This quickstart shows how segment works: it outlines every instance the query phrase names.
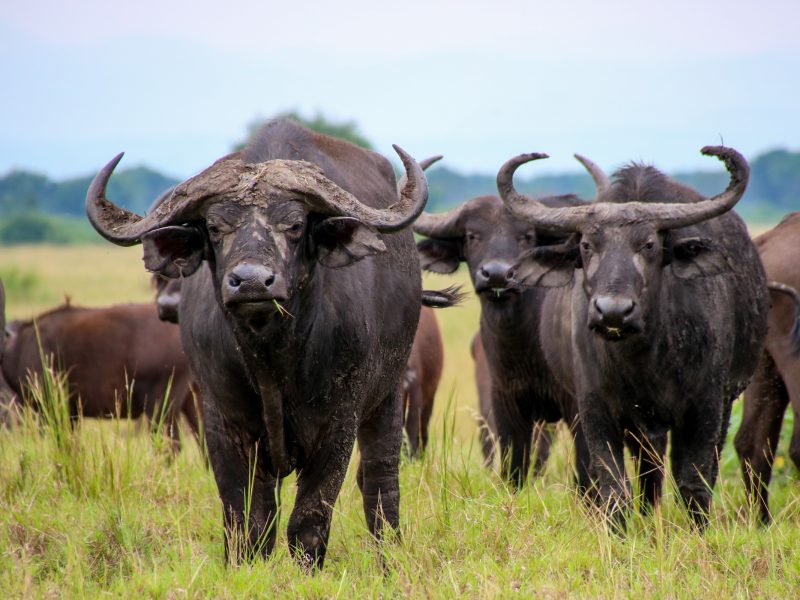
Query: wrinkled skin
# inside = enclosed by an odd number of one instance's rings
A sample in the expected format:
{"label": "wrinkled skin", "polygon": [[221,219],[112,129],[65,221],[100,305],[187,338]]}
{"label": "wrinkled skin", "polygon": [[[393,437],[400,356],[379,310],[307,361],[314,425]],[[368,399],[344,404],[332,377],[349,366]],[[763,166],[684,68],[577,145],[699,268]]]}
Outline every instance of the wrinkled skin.
{"label": "wrinkled skin", "polygon": [[[293,470],[297,471],[297,495],[288,525],[288,546],[302,566],[323,566],[333,510],[357,438],[361,454],[357,479],[370,532],[380,539],[385,524],[395,530],[399,524],[399,457],[402,435],[400,385],[419,317],[421,292],[419,266],[410,229],[381,233],[354,218],[324,215],[314,209],[316,197],[287,192],[268,177],[245,179],[275,163],[304,160],[318,167],[327,179],[368,207],[384,208],[397,203],[396,180],[387,159],[287,121],[270,122],[242,153],[227,158],[177,188],[201,189],[207,199],[194,205],[190,224],[170,223],[143,236],[146,265],[166,276],[183,275],[179,311],[182,340],[202,393],[208,451],[223,507],[227,554],[233,561],[271,553],[277,532],[279,481]],[[254,168],[232,177],[219,165],[232,158]],[[248,512],[244,492],[253,481]]]}
{"label": "wrinkled skin", "polygon": [[659,231],[652,222],[628,218],[632,212],[616,212],[602,203],[655,202],[680,203],[705,201],[698,193],[672,181],[653,168],[634,165],[618,171],[610,188],[597,197],[598,208],[569,242],[550,253],[528,254],[516,268],[517,280],[554,287],[543,301],[543,339],[555,340],[544,347],[547,363],[576,398],[587,440],[598,502],[621,529],[633,495],[624,470],[623,448],[627,444],[638,459],[643,498],[647,506],[658,502],[661,492],[667,431],[672,431],[671,465],[679,493],[699,529],[707,525],[713,487],[718,473],[718,456],[724,443],[732,403],[747,384],[755,368],[766,333],[767,300],[765,275],[743,223],[733,212],[690,226]]}
{"label": "wrinkled skin", "polygon": [[[474,288],[481,302],[480,332],[492,383],[491,392],[492,415],[501,453],[501,470],[504,478],[514,486],[524,485],[529,468],[534,439],[532,432],[540,430],[543,423],[564,420],[570,427],[575,437],[577,456],[577,475],[579,490],[585,490],[590,482],[587,470],[588,458],[574,400],[548,367],[542,349],[550,343],[550,338],[542,333],[542,303],[549,290],[522,288],[509,280],[509,271],[519,255],[538,246],[558,243],[559,239],[537,233],[535,229],[513,217],[497,196],[482,196],[468,201],[461,206],[457,225],[449,231],[418,242],[423,268],[440,273],[454,272],[462,261],[467,264]],[[538,446],[533,466],[534,473],[539,473],[548,455],[549,443],[537,434]],[[548,206],[568,206],[582,203],[576,197],[568,196],[543,199]]]}
{"label": "wrinkled skin", "polygon": [[441,335],[434,310],[428,307],[423,307],[402,383],[403,410],[405,417],[405,429],[408,440],[410,456],[415,457],[426,448],[428,440],[428,428],[436,392],[441,378],[444,360],[444,349]]}
{"label": "wrinkled skin", "polygon": [[[796,304],[790,296],[772,291],[770,295],[772,303],[769,313],[769,327],[765,348],[752,382],[744,394],[743,420],[735,439],[735,446],[741,462],[745,484],[751,501],[756,503],[761,521],[767,524],[771,519],[768,502],[768,488],[784,415],[790,402],[796,417],[788,455],[800,469],[800,356],[795,352],[790,339],[796,318]],[[773,280],[796,287],[800,286],[800,272],[792,258],[800,245],[800,213],[792,213],[773,229],[756,238],[755,243],[769,280]]]}
{"label": "wrinkled skin", "polygon": [[[158,320],[155,308],[149,304],[130,304],[99,308],[60,307],[36,317],[42,350],[46,356],[53,356],[57,366],[67,373],[70,392],[70,414],[75,418],[79,413],[85,417],[105,418],[116,416],[136,418],[144,414],[150,419],[160,420],[166,397],[168,409],[163,418],[165,431],[170,435],[175,449],[179,449],[180,439],[177,421],[182,411],[196,435],[198,428],[187,360],[182,350],[178,328]],[[19,398],[30,373],[41,375],[42,367],[34,322],[20,322],[7,342],[1,365],[3,375]],[[126,386],[133,383],[129,398]]]}

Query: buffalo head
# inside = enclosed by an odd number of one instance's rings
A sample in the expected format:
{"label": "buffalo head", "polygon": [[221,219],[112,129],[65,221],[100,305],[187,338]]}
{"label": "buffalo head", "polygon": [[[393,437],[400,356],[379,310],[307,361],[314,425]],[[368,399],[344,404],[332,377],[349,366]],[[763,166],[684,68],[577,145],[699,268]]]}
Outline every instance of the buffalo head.
{"label": "buffalo head", "polygon": [[722,147],[705,147],[702,154],[716,156],[724,161],[732,180],[724,192],[708,200],[693,190],[671,180],[652,167],[633,165],[616,172],[614,182],[598,193],[596,202],[581,207],[550,208],[517,192],[513,185],[513,174],[519,166],[532,160],[547,158],[545,154],[527,154],[510,159],[500,170],[497,177],[498,190],[505,203],[517,217],[536,228],[554,235],[571,236],[568,242],[559,246],[533,249],[522,257],[515,268],[513,278],[521,284],[547,287],[567,285],[572,279],[576,266],[583,269],[583,289],[588,302],[587,326],[607,340],[621,340],[644,329],[651,311],[658,301],[664,269],[669,268],[673,276],[683,279],[715,275],[730,268],[725,257],[713,239],[701,236],[684,236],[675,231],[721,215],[732,208],[744,193],[749,175],[749,168],[744,158],[733,149]]}
{"label": "buffalo head", "polygon": [[[423,213],[414,224],[414,231],[429,238],[418,243],[422,267],[436,273],[453,273],[462,261],[467,263],[475,291],[481,298],[495,305],[499,305],[518,295],[520,290],[519,284],[511,279],[510,274],[518,256],[536,247],[550,245],[564,240],[559,236],[554,236],[539,230],[507,209],[497,196],[482,196],[468,201],[447,213],[439,214]],[[575,155],[593,177],[599,193],[608,188],[608,179],[598,167],[585,157]],[[581,203],[576,197],[571,195],[550,197],[542,201],[551,206],[569,206]]]}
{"label": "buffalo head", "polygon": [[307,284],[316,262],[328,268],[341,268],[386,249],[379,233],[396,231],[405,227],[419,215],[427,198],[427,185],[420,166],[400,148],[396,147],[407,172],[397,202],[387,208],[374,208],[366,205],[325,176],[321,168],[305,161],[277,159],[259,163],[247,163],[235,154],[223,158],[204,171],[179,185],[144,217],[125,211],[106,199],[105,192],[108,180],[122,155],[117,156],[98,173],[87,192],[87,213],[92,224],[103,237],[119,245],[143,244],[145,267],[164,278],[185,277],[195,272],[205,259],[210,263],[218,302],[235,318],[254,326],[260,325]]}

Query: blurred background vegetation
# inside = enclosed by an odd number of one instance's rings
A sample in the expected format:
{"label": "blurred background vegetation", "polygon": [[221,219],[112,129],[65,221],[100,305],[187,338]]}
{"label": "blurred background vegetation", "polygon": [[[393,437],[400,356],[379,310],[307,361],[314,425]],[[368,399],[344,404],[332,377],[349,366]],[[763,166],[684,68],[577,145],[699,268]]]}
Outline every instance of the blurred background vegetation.
{"label": "blurred background vegetation", "polygon": [[[27,243],[78,244],[102,241],[85,220],[84,204],[86,191],[93,174],[55,182],[45,175],[16,169],[0,178],[0,246]],[[767,225],[776,223],[786,212],[795,210],[800,199],[800,152],[776,149],[749,159],[752,169],[749,187],[737,210],[751,224]],[[465,174],[447,167],[446,156],[444,162],[431,168],[428,173],[430,192],[428,210],[435,212],[447,210],[465,200],[479,195],[496,193],[495,173]],[[109,196],[123,206],[142,215],[160,194],[180,180],[146,166],[119,170],[109,183]],[[574,193],[585,198],[593,197],[594,187],[589,177],[576,165],[576,172],[536,176],[528,179],[517,178],[520,191],[534,195]],[[372,149],[371,144],[354,121],[336,122],[319,113],[310,118],[291,111],[276,116],[293,119],[316,131],[342,138],[362,147]],[[673,177],[711,196],[727,187],[727,175],[721,166],[714,170],[671,173]],[[267,120],[259,118],[248,125],[244,138],[233,146],[233,151],[242,148]],[[431,148],[429,154],[437,154],[437,148]]]}

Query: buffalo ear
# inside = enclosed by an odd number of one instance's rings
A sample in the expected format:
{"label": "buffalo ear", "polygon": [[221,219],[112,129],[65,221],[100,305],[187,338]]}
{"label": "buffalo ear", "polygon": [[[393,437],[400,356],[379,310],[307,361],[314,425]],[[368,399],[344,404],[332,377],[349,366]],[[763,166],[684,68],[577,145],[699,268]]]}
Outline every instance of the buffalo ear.
{"label": "buffalo ear", "polygon": [[671,241],[671,266],[673,274],[680,279],[690,279],[717,275],[730,269],[728,262],[722,251],[717,248],[711,240],[707,238],[692,237]]}
{"label": "buffalo ear", "polygon": [[521,285],[531,287],[562,287],[567,285],[572,281],[575,269],[580,267],[580,254],[577,246],[572,239],[563,244],[537,247],[523,254],[519,261],[512,269],[511,278]]}
{"label": "buffalo ear", "polygon": [[458,269],[461,259],[461,245],[459,240],[455,239],[445,239],[427,238],[417,242],[417,248],[420,260],[421,267],[425,270],[442,274],[447,274],[452,273]]}
{"label": "buffalo ear", "polygon": [[318,262],[327,268],[339,268],[347,266],[366,257],[384,252],[386,247],[379,233],[373,228],[352,217],[331,217],[318,222],[313,228],[313,238]]}
{"label": "buffalo ear", "polygon": [[142,236],[143,258],[146,270],[171,278],[187,277],[197,270],[205,257],[205,238],[203,234],[197,227],[189,225],[161,227]]}

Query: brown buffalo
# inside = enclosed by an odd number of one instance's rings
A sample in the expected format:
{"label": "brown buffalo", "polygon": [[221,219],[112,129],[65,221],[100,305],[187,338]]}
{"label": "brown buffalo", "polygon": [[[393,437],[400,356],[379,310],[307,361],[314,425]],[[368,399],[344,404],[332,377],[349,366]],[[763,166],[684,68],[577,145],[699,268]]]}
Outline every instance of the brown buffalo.
{"label": "brown buffalo", "polygon": [[408,436],[409,452],[412,457],[417,455],[420,450],[424,450],[428,441],[428,427],[433,407],[434,400],[443,369],[444,352],[442,339],[436,316],[432,308],[423,306],[420,313],[420,318],[405,373],[402,380],[403,402],[405,421],[405,430]]}
{"label": "brown buffalo", "polygon": [[20,322],[6,342],[2,362],[2,375],[18,397],[24,397],[22,389],[31,375],[41,375],[42,364],[36,328],[41,342],[41,349],[46,358],[52,356],[55,365],[67,373],[70,396],[70,414],[74,417],[109,417],[117,415],[136,418],[144,414],[151,419],[162,419],[161,411],[167,398],[167,412],[163,416],[164,425],[172,439],[175,448],[179,448],[179,434],[175,419],[183,412],[194,432],[198,432],[198,423],[190,386],[189,368],[181,346],[179,328],[158,319],[156,308],[151,304],[133,304],[99,308],[74,307],[68,303],[38,316],[34,321]]}
{"label": "brown buffalo", "polygon": [[[742,464],[744,480],[749,496],[758,502],[762,522],[768,523],[771,518],[768,506],[768,487],[785,411],[790,401],[795,414],[794,429],[788,454],[794,462],[800,468],[800,365],[800,357],[795,349],[798,332],[796,327],[797,303],[792,288],[781,288],[770,283],[772,305],[769,311],[769,326],[765,349],[752,382],[745,392],[743,421],[735,438],[735,446]],[[800,213],[792,213],[774,228],[756,238],[755,243],[769,280],[800,288],[800,271],[793,260],[786,259],[795,254],[800,244]]]}
{"label": "brown buffalo", "polygon": [[[5,378],[0,368],[0,426],[9,425],[12,419],[15,403],[15,395]],[[0,365],[2,365],[3,358],[6,339],[5,329],[5,295],[2,281],[0,279]]]}

